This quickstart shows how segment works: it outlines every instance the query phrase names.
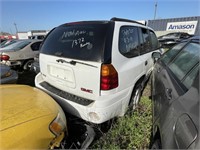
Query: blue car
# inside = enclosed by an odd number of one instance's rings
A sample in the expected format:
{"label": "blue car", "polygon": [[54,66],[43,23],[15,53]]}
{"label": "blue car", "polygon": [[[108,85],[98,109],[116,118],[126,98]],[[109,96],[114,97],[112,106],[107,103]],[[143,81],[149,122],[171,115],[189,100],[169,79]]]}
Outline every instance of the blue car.
{"label": "blue car", "polygon": [[2,64],[0,64],[0,75],[1,79],[0,80],[0,84],[7,84],[16,83],[18,79],[18,75],[17,72],[11,69],[10,68],[9,66]]}

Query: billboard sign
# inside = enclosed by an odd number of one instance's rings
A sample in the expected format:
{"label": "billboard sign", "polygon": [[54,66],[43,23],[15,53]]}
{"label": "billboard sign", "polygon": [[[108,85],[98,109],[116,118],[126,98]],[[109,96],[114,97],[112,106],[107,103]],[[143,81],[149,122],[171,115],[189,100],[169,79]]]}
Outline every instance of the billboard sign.
{"label": "billboard sign", "polygon": [[170,31],[181,32],[186,32],[190,34],[194,34],[197,26],[198,21],[187,21],[183,22],[171,22],[167,23],[167,26],[166,31]]}

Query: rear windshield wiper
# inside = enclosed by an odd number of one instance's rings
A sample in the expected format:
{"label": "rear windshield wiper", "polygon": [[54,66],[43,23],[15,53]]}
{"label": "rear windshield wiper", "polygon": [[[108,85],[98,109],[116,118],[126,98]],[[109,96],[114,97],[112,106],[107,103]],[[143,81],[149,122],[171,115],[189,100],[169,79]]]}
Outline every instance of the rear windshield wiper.
{"label": "rear windshield wiper", "polygon": [[62,59],[55,60],[59,63],[60,62],[61,63],[67,63],[75,66],[76,64],[77,63],[89,66],[97,68],[97,66],[92,65],[85,63],[72,60],[71,61],[67,61],[63,59]]}
{"label": "rear windshield wiper", "polygon": [[62,63],[68,63],[72,65],[76,65],[76,62],[74,61],[69,61],[69,62],[62,59],[57,59],[59,60],[55,60],[59,63],[59,62]]}
{"label": "rear windshield wiper", "polygon": [[63,53],[58,51],[59,52],[54,53],[54,55],[58,56],[62,56]]}

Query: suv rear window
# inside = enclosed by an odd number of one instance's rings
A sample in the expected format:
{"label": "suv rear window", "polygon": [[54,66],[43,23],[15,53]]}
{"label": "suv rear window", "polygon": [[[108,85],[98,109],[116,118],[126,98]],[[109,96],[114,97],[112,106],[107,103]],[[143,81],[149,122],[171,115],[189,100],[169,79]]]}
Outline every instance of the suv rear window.
{"label": "suv rear window", "polygon": [[108,26],[109,26],[108,22],[103,22],[99,23],[85,23],[75,24],[67,24],[60,26],[56,28],[48,35],[43,44],[41,48],[41,53],[47,54],[50,55],[54,55],[62,57],[74,59],[91,61],[95,61],[99,62],[102,61],[102,57],[105,43],[105,39],[107,34]]}

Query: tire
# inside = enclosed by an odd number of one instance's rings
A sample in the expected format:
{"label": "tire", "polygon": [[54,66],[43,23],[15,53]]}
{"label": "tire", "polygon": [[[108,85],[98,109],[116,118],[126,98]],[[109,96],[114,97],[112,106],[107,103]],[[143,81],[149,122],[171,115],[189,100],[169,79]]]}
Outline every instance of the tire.
{"label": "tire", "polygon": [[100,128],[103,133],[104,133],[108,132],[111,127],[113,126],[116,121],[117,118],[113,118],[109,120],[101,124],[100,123]]}
{"label": "tire", "polygon": [[110,130],[114,125],[116,122],[117,118],[115,118],[117,117],[113,118],[103,123],[99,124],[92,124],[89,126],[93,126],[94,132],[95,130],[96,135],[95,139],[97,140]]}
{"label": "tire", "polygon": [[159,139],[156,139],[153,143],[151,149],[162,149],[161,142]]}
{"label": "tire", "polygon": [[29,71],[31,68],[33,64],[34,60],[29,60],[25,62],[23,66],[23,69],[27,71]]}
{"label": "tire", "polygon": [[142,85],[141,84],[137,84],[133,91],[129,104],[129,109],[128,107],[129,110],[127,111],[131,111],[130,112],[136,109],[137,106],[140,100],[142,93]]}

